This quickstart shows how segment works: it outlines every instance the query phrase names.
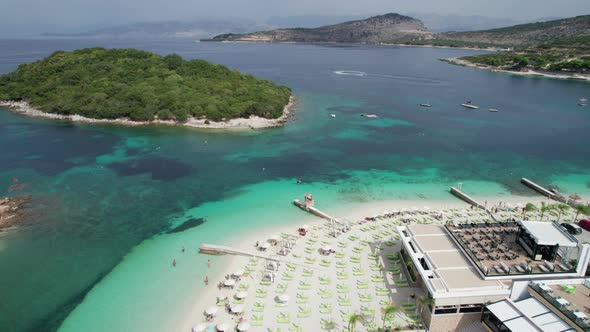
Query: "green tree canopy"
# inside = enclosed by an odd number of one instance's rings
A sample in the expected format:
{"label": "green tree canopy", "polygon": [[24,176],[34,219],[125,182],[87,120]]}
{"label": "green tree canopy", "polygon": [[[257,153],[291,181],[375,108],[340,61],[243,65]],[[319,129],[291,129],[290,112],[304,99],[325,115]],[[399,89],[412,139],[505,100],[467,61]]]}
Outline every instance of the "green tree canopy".
{"label": "green tree canopy", "polygon": [[164,56],[133,49],[86,48],[70,52],[59,51],[40,61],[19,66],[16,71],[0,76],[0,99],[25,100],[45,112],[64,114],[77,114],[88,117],[101,119],[128,118],[133,120],[172,119],[183,122],[189,117],[204,117],[214,121],[255,115],[267,118],[279,118],[291,95],[289,88],[202,60],[187,61],[175,54]]}

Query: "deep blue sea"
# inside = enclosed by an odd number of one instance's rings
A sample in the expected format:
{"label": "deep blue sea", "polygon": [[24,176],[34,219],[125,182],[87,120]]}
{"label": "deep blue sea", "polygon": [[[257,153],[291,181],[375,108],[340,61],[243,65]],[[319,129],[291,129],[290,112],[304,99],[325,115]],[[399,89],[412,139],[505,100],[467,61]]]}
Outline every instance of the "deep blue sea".
{"label": "deep blue sea", "polygon": [[[205,259],[195,251],[201,241],[215,243],[255,227],[292,222],[304,215],[289,205],[290,200],[312,190],[319,202],[334,209],[347,204],[379,200],[452,200],[447,188],[461,181],[468,192],[476,196],[531,195],[518,181],[522,176],[584,196],[590,192],[589,146],[590,109],[577,106],[578,98],[590,96],[590,83],[518,76],[450,65],[437,59],[478,53],[473,51],[429,48],[318,45],[221,43],[194,43],[190,40],[45,39],[41,40],[0,40],[0,73],[10,72],[20,64],[38,60],[56,51],[98,46],[138,48],[163,54],[176,53],[186,58],[205,59],[291,87],[298,100],[293,121],[283,128],[252,132],[225,132],[166,127],[135,128],[81,124],[27,118],[0,110],[0,193],[10,186],[15,176],[25,186],[21,193],[34,195],[27,221],[18,227],[0,233],[0,331],[92,331],[163,331],[172,324],[178,304],[188,303],[199,292],[188,294],[186,288],[202,279]],[[478,110],[466,110],[458,105],[468,100],[482,107]],[[185,256],[176,257],[181,243],[189,248]],[[177,270],[168,269],[173,256],[180,262]],[[379,115],[374,119],[360,117],[362,113]],[[174,232],[168,231],[184,223],[188,226]],[[425,102],[432,104],[431,109],[417,106]],[[302,178],[305,184],[297,185],[296,178]],[[488,112],[489,107],[501,110],[496,113]],[[340,71],[357,71],[356,76]]]}

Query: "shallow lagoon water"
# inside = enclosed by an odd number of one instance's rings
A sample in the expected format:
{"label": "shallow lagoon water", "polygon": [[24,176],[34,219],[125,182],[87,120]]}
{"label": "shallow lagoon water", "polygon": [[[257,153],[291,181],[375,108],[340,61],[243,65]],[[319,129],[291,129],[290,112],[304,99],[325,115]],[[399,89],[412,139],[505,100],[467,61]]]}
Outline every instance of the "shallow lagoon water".
{"label": "shallow lagoon water", "polygon": [[[242,232],[263,229],[265,225],[296,223],[310,218],[289,204],[292,199],[312,191],[320,206],[337,215],[343,206],[375,200],[396,199],[452,200],[447,187],[461,181],[468,192],[480,196],[532,194],[517,182],[523,175],[566,192],[588,193],[590,180],[586,162],[590,146],[583,144],[590,125],[590,112],[575,105],[578,99],[589,91],[588,83],[523,77],[452,66],[436,59],[473,52],[460,50],[353,46],[345,47],[294,45],[192,43],[188,41],[31,40],[27,41],[0,41],[0,72],[6,72],[57,50],[99,45],[111,47],[135,47],[162,53],[176,53],[189,58],[203,58],[293,87],[298,100],[294,121],[285,127],[257,132],[233,133],[166,127],[130,128],[100,125],[83,125],[27,118],[0,111],[0,180],[7,188],[14,176],[27,186],[22,190],[35,196],[30,220],[18,229],[0,233],[0,259],[2,294],[0,301],[0,330],[96,330],[161,331],[183,318],[192,299],[199,295],[206,259],[195,252],[200,242],[229,243]],[[199,217],[206,222],[167,235],[168,231]],[[457,105],[471,99],[482,108],[471,112]],[[368,73],[362,76],[334,74],[343,69]],[[425,110],[417,105],[427,100],[434,106]],[[375,119],[360,117],[362,113],[379,115]],[[169,264],[175,257],[179,263],[174,270]],[[488,113],[486,108],[499,108],[499,113]],[[180,246],[187,246],[187,253],[180,254]],[[305,184],[297,185],[296,178],[302,178]]]}

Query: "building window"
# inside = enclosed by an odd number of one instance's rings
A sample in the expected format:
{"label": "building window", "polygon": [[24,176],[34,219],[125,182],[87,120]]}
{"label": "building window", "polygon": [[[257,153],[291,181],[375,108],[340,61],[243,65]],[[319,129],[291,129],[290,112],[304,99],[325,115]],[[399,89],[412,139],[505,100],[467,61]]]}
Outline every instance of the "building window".
{"label": "building window", "polygon": [[456,314],[457,312],[457,306],[436,306],[434,312],[435,315],[446,314]]}
{"label": "building window", "polygon": [[480,313],[482,310],[482,304],[470,304],[468,305],[461,305],[459,311],[461,313]]}

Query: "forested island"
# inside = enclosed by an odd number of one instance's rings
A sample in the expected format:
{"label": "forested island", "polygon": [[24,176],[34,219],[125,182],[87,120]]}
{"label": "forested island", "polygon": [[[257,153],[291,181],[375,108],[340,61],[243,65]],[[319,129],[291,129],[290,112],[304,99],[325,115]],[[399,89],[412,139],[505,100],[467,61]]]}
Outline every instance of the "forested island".
{"label": "forested island", "polygon": [[261,79],[202,60],[186,60],[175,54],[163,56],[141,50],[127,49],[88,48],[69,52],[59,51],[37,62],[22,65],[14,72],[0,76],[0,100],[4,100],[3,104],[15,108],[23,108],[23,104],[40,111],[66,117],[79,116],[89,119],[102,119],[109,120],[124,119],[130,122],[150,122],[154,121],[182,123],[194,120],[202,124],[233,119],[254,117],[266,119],[281,119],[291,102],[291,90],[284,86],[279,86],[270,81]]}

